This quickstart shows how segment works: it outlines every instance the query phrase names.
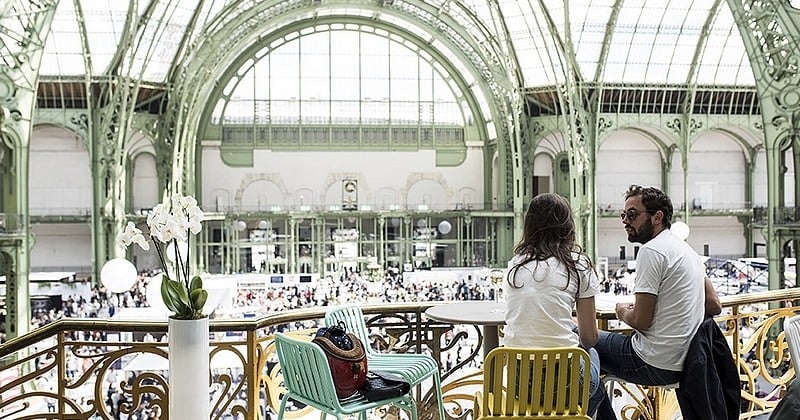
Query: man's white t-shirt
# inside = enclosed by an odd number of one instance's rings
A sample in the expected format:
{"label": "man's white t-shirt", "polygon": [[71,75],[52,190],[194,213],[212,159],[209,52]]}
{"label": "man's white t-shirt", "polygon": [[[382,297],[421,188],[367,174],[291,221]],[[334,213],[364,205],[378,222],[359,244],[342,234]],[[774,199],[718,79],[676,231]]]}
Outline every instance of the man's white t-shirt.
{"label": "man's white t-shirt", "polygon": [[[599,293],[599,283],[595,271],[589,268],[588,262],[584,256],[578,264],[580,280],[580,291],[578,285],[578,280],[573,273],[568,282],[567,268],[556,259],[552,257],[544,261],[531,261],[518,269],[513,279],[518,287],[514,287],[506,281],[503,285],[507,300],[506,326],[504,330],[504,341],[506,346],[527,348],[534,347],[574,347],[579,345],[579,337],[572,329],[576,326],[572,316],[576,298],[589,298]],[[521,257],[515,256],[509,266],[514,267]],[[578,253],[573,256],[578,259]]]}
{"label": "man's white t-shirt", "polygon": [[705,306],[705,270],[698,254],[684,241],[680,239],[667,229],[662,232],[642,246],[637,256],[636,275],[634,292],[657,295],[652,324],[645,332],[637,331],[632,335],[632,345],[634,350],[641,359],[650,365],[664,370],[682,371],[689,344],[704,318]]}

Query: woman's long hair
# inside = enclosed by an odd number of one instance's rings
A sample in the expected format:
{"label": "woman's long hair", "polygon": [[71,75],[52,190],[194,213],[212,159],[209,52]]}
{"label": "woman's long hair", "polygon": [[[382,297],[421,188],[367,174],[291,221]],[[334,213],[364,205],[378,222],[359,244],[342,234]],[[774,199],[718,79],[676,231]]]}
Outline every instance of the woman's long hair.
{"label": "woman's long hair", "polygon": [[[507,282],[513,287],[518,288],[522,286],[515,283],[516,272],[523,266],[533,261],[542,261],[554,257],[567,268],[567,277],[566,290],[573,275],[577,278],[579,291],[581,284],[581,277],[578,272],[594,268],[588,256],[584,254],[582,249],[575,241],[575,225],[570,205],[564,197],[551,193],[546,193],[535,196],[530,202],[525,216],[522,240],[514,247],[514,253],[521,257],[508,272]],[[579,258],[575,259],[575,253],[579,253]]]}

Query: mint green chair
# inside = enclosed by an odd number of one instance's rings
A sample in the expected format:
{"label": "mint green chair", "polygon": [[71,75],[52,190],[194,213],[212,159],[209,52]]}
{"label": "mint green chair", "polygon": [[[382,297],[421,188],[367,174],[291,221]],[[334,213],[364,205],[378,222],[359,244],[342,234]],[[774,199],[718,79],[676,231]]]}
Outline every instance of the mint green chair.
{"label": "mint green chair", "polygon": [[403,353],[382,353],[372,348],[363,313],[359,306],[354,304],[349,304],[329,309],[325,315],[325,326],[344,325],[347,331],[356,335],[362,340],[366,352],[368,369],[390,372],[401,376],[415,388],[428,378],[432,378],[433,383],[432,390],[435,394],[438,406],[439,418],[445,420],[439,365],[433,357],[425,354]]}
{"label": "mint green chair", "polygon": [[291,399],[315,408],[322,412],[320,418],[324,420],[328,414],[342,420],[344,415],[358,414],[361,420],[367,420],[367,411],[381,406],[392,404],[409,412],[411,420],[417,420],[417,412],[415,403],[410,393],[402,396],[373,402],[369,401],[358,393],[344,400],[339,400],[337,396],[327,357],[321,348],[315,343],[290,337],[282,333],[276,333],[275,342],[280,367],[286,390],[282,397],[277,419],[282,420],[284,416],[287,402]]}

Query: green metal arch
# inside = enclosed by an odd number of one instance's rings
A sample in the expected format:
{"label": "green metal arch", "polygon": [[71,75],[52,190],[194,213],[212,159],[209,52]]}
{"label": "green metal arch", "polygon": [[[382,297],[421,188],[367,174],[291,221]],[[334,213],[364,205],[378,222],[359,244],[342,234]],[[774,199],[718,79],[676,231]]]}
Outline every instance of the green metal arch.
{"label": "green metal arch", "polygon": [[626,126],[628,125],[614,128],[607,131],[603,137],[603,142],[598,142],[598,148],[602,147],[602,145],[612,133],[623,131],[628,131],[635,132],[642,135],[654,144],[659,151],[662,159],[668,159],[667,153],[672,149],[673,145],[677,145],[677,140],[670,143],[663,141],[665,139],[676,138],[664,130],[656,127],[640,126]]}
{"label": "green metal arch", "polygon": [[700,130],[690,140],[689,151],[691,148],[700,137],[706,134],[716,132],[724,134],[736,143],[737,143],[744,153],[746,162],[748,164],[753,164],[756,152],[760,149],[761,145],[759,144],[754,145],[749,142],[740,134],[735,132],[728,127],[716,126]]}
{"label": "green metal arch", "polygon": [[[483,113],[464,77],[457,77],[459,73],[455,66],[441,53],[415,34],[395,25],[369,20],[359,17],[348,17],[344,20],[339,16],[330,16],[323,19],[317,19],[312,22],[308,21],[299,21],[262,36],[257,43],[252,45],[231,62],[227,71],[222,74],[210,95],[201,119],[203,123],[199,129],[200,137],[205,134],[205,129],[216,104],[215,98],[227,98],[223,91],[227,86],[227,82],[237,75],[241,66],[251,60],[254,66],[258,60],[252,60],[256,53],[267,49],[271,50],[271,44],[276,40],[296,32],[301,33],[300,37],[313,33],[302,34],[303,29],[339,23],[369,26],[378,29],[382,29],[391,34],[397,34],[416,45],[420,49],[432,57],[426,61],[439,64],[445,69],[446,73],[440,75],[446,80],[453,80],[460,90],[475,118],[475,123],[481,138],[484,142],[488,140],[488,134],[485,127],[487,121],[496,120],[494,108],[489,120]],[[485,86],[481,86],[488,103],[492,106],[491,96]],[[328,26],[328,30],[335,31],[345,31],[352,30],[363,32],[361,29],[335,28]],[[478,75],[474,75],[477,82],[481,85],[485,84]],[[376,33],[375,36],[383,36]]]}
{"label": "green metal arch", "polygon": [[[176,171],[186,171],[195,166],[188,161],[196,158],[197,148],[193,141],[202,121],[208,119],[208,113],[204,111],[212,92],[218,90],[219,82],[209,84],[207,80],[221,80],[223,75],[231,71],[228,63],[243,56],[242,51],[250,48],[274,28],[278,31],[296,28],[299,22],[319,23],[320,15],[307,12],[320,10],[315,6],[299,7],[296,3],[277,8],[274,2],[265,2],[224,23],[224,28],[208,36],[209,42],[199,46],[195,53],[188,56],[185,69],[176,80],[176,88],[170,110],[173,114],[167,124],[168,129],[176,133],[176,148],[184,151],[175,155],[182,160],[173,165]],[[458,43],[437,39],[452,53],[462,58],[467,68],[475,71],[476,81],[484,91],[490,92],[486,97],[500,137],[509,142],[515,142],[508,126],[504,124],[508,114],[514,112],[511,106],[513,98],[498,102],[494,86],[501,82],[509,83],[508,79],[496,79],[495,73],[487,74],[485,69],[497,69],[497,61],[482,54],[487,51],[486,45],[477,45],[466,36],[464,43],[471,46],[471,51],[464,51]],[[439,29],[411,15],[406,15],[393,8],[380,8],[372,3],[360,5],[364,9],[389,13],[398,20],[413,23],[434,35]],[[346,6],[340,5],[342,15],[331,13],[325,18],[348,19]],[[444,21],[453,21],[445,16],[438,16],[438,26]],[[516,92],[516,86],[505,86],[506,92]],[[276,13],[268,19],[262,19],[270,10]],[[429,41],[424,40],[417,45],[427,45]],[[367,21],[367,17],[357,17],[362,21]],[[198,180],[200,174],[196,173],[193,179]],[[269,22],[268,28],[264,27],[264,21]],[[373,26],[377,21],[369,20]],[[225,13],[219,20],[224,21]],[[228,47],[227,42],[235,43]],[[456,21],[452,27],[458,27]],[[236,45],[248,45],[243,48]],[[512,114],[510,118],[519,118]]]}

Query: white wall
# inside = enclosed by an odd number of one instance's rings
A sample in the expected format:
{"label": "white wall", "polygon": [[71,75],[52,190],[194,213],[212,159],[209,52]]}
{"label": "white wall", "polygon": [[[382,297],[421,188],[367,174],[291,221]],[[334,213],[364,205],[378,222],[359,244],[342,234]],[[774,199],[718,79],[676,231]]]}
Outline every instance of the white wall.
{"label": "white wall", "polygon": [[34,240],[34,246],[31,252],[31,268],[36,271],[61,271],[75,267],[89,267],[92,261],[91,234],[89,224],[79,223],[75,224],[33,224],[31,229]]}
{"label": "white wall", "polygon": [[[669,193],[675,207],[678,212],[686,200],[699,199],[704,209],[735,208],[745,208],[745,181],[746,171],[744,153],[740,145],[730,137],[720,132],[706,132],[693,142],[688,157],[688,176],[684,187],[682,160],[679,149],[675,149],[669,174]],[[662,159],[655,141],[640,133],[628,130],[614,132],[601,144],[596,165],[597,169],[597,204],[600,209],[621,210],[624,204],[624,194],[630,184],[637,184],[665,189],[661,184]],[[692,230],[687,242],[699,253],[703,252],[704,244],[709,244],[710,255],[743,255],[747,252],[742,225],[736,217],[704,217],[692,217],[689,223]],[[638,244],[629,244],[619,217],[603,217],[598,220],[598,256],[618,258],[620,246],[626,246],[627,258],[633,258],[633,247]],[[754,179],[755,203],[766,203],[766,175],[762,151]],[[664,144],[671,144],[675,139],[667,138],[659,140]]]}
{"label": "white wall", "polygon": [[631,184],[661,187],[661,158],[656,145],[641,134],[631,131],[618,131],[613,133],[604,141],[600,147],[596,164],[597,171],[596,182],[597,206],[602,209],[610,208],[622,210],[624,204],[624,193]]}
{"label": "white wall", "polygon": [[252,168],[229,167],[220,158],[219,150],[205,147],[202,154],[203,164],[202,205],[205,210],[216,210],[218,201],[247,209],[267,210],[276,205],[285,209],[299,204],[301,194],[303,205],[322,207],[342,204],[342,179],[353,178],[358,180],[358,204],[371,206],[374,210],[387,209],[392,205],[415,207],[423,203],[432,209],[451,209],[468,200],[470,204],[483,202],[483,183],[484,175],[483,154],[480,149],[469,149],[464,163],[454,167],[436,167],[435,151],[401,152],[280,152],[261,150],[254,151],[254,164]]}
{"label": "white wall", "polygon": [[30,155],[29,207],[32,215],[60,214],[65,215],[82,215],[91,214],[92,202],[92,184],[89,155],[83,143],[73,134],[63,129],[50,127],[37,127],[31,137]]}
{"label": "white wall", "polygon": [[[688,158],[688,164],[689,170],[687,178],[688,193],[687,198],[690,204],[695,203],[701,204],[703,209],[736,208],[745,208],[745,179],[746,175],[744,151],[733,139],[719,132],[711,132],[703,135],[692,144]],[[684,202],[683,197],[673,197],[673,203],[677,208]],[[676,162],[680,168],[680,159]]]}

